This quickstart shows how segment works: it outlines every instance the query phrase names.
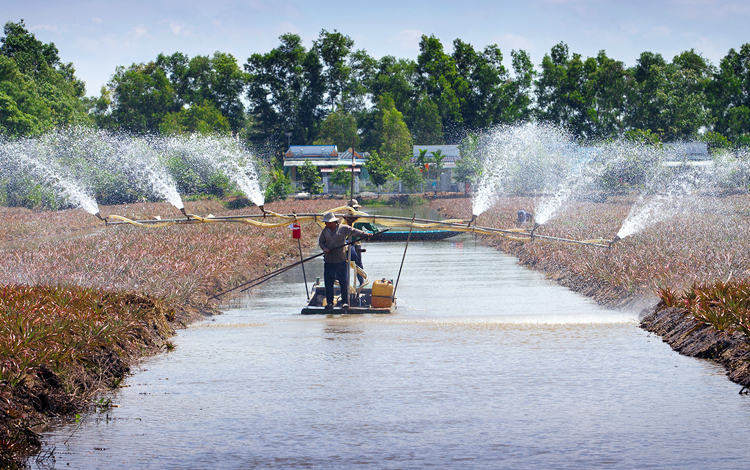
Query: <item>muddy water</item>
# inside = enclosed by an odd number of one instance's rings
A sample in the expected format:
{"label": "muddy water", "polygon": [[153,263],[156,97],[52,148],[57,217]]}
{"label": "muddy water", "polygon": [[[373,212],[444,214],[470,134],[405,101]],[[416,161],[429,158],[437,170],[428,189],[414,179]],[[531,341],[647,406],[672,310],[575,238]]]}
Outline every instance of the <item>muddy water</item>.
{"label": "muddy water", "polygon": [[[411,243],[398,289],[398,313],[390,316],[303,317],[298,314],[306,295],[301,270],[257,289],[244,306],[178,333],[176,350],[151,359],[110,399],[120,407],[86,417],[82,424],[62,424],[47,435],[47,447],[55,446],[55,468],[97,469],[387,468],[646,468],[669,469],[748,468],[750,428],[750,398],[738,394],[739,387],[728,381],[721,369],[705,361],[683,357],[637,327],[636,313],[606,310],[517,265],[514,258],[476,244],[469,235],[442,241]],[[374,277],[396,278],[404,244],[368,243],[364,267]],[[308,267],[308,276],[322,276],[322,261]]]}

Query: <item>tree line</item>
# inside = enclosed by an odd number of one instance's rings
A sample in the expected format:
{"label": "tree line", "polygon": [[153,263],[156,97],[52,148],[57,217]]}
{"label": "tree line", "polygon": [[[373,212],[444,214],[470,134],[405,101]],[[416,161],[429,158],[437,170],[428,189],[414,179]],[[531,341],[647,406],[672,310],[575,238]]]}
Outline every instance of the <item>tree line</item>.
{"label": "tree line", "polygon": [[658,53],[644,51],[630,68],[602,51],[594,58],[572,53],[564,42],[555,45],[536,68],[526,50],[511,50],[511,71],[503,65],[504,55],[496,44],[480,50],[457,38],[449,52],[435,36],[422,36],[416,60],[385,56],[377,60],[355,45],[351,37],[324,29],[308,49],[297,34],[283,34],[271,52],[253,54],[242,64],[229,53],[190,57],[182,53],[160,54],[152,61],[118,67],[97,96],[85,97],[84,83],[76,77],[73,64],[61,62],[56,46],[37,40],[22,21],[6,23],[0,47],[0,134],[11,137],[39,134],[53,127],[80,123],[138,133],[232,133],[254,145],[263,145],[279,157],[288,144],[334,144],[379,153],[395,170],[412,154],[412,145],[455,144],[470,132],[491,126],[536,120],[563,126],[579,139],[591,142],[634,134],[657,142],[706,138],[712,146],[735,147],[750,145],[750,43],[730,50],[717,67],[691,49],[668,60]]}

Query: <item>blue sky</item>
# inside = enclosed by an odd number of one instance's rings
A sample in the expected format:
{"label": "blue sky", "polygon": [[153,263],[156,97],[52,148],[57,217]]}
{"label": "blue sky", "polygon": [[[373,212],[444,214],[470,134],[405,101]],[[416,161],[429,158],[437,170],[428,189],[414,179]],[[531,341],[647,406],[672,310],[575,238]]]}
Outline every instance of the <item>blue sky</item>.
{"label": "blue sky", "polygon": [[288,32],[299,34],[308,48],[323,29],[336,30],[353,38],[357,49],[364,49],[377,58],[387,55],[416,60],[420,35],[434,35],[442,41],[447,52],[452,52],[452,40],[459,38],[480,50],[490,44],[498,44],[509,66],[511,49],[525,49],[537,66],[552,46],[562,41],[583,57],[595,56],[602,48],[609,55],[631,67],[642,51],[661,53],[668,60],[682,51],[694,49],[716,65],[728,51],[750,41],[750,3],[746,0],[535,0],[517,1],[449,0],[418,1],[398,0],[359,1],[251,0],[151,0],[123,1],[101,0],[0,0],[3,23],[24,19],[28,29],[44,42],[55,42],[63,62],[73,62],[78,76],[86,82],[88,95],[95,95],[109,79],[117,66],[151,61],[160,53],[182,52],[191,57],[220,51],[230,53],[243,65],[252,53],[264,53],[277,46],[279,35]]}

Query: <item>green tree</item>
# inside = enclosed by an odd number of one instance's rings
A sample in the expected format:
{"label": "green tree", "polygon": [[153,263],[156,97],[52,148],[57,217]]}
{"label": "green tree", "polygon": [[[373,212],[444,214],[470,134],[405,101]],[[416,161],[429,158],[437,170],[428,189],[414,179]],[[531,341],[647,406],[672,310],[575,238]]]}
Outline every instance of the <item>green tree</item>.
{"label": "green tree", "polygon": [[266,203],[281,200],[285,200],[292,191],[293,190],[292,183],[289,177],[285,175],[281,169],[272,170],[270,182],[267,186],[264,199]]}
{"label": "green tree", "polygon": [[727,137],[733,142],[737,142],[743,134],[750,134],[750,43],[746,43],[737,51],[731,48],[726,56],[722,59],[718,68],[713,74],[712,80],[707,89],[707,97],[711,116],[714,122],[714,130]]}
{"label": "green tree", "polygon": [[321,176],[320,178],[318,167],[312,164],[311,160],[305,160],[304,164],[298,168],[304,191],[305,191],[312,195],[322,193]]}
{"label": "green tree", "polygon": [[39,94],[33,79],[21,73],[13,60],[0,55],[0,134],[15,136],[21,136],[41,133],[53,126],[52,113],[50,107]]}
{"label": "green tree", "polygon": [[626,118],[626,127],[633,129],[647,129],[661,136],[664,141],[668,141],[694,138],[700,128],[708,123],[707,119],[705,90],[710,70],[708,63],[700,56],[692,51],[686,51],[674,58],[672,63],[666,63],[661,55],[648,52],[642,53],[635,67],[630,71],[636,82],[628,99]]}
{"label": "green tree", "polygon": [[417,60],[416,81],[420,94],[425,93],[438,107],[439,113],[443,121],[444,128],[451,128],[457,123],[461,123],[463,119],[461,112],[461,105],[457,89],[462,92],[469,86],[463,78],[458,73],[454,58],[444,52],[443,45],[434,35],[429,37],[423,35],[420,41],[420,53]]}
{"label": "green tree", "polygon": [[58,54],[58,50],[54,43],[45,44],[35,38],[35,34],[28,32],[22,19],[19,23],[7,22],[4,27],[4,36],[1,41],[0,54],[13,60],[21,73],[31,76],[46,75],[62,65]]}
{"label": "green tree", "polygon": [[737,137],[734,142],[734,146],[739,149],[750,149],[750,133],[746,133],[748,134],[743,134]]}
{"label": "green tree", "polygon": [[463,123],[469,128],[484,128],[496,123],[496,118],[499,113],[499,109],[506,105],[506,100],[504,85],[510,78],[506,69],[502,64],[503,56],[497,45],[489,45],[479,54],[471,45],[456,38],[453,43],[455,48],[452,56],[455,61],[458,77],[454,85],[459,101]]}
{"label": "green tree", "polygon": [[416,167],[412,165],[405,165],[400,168],[398,174],[399,179],[406,188],[408,192],[414,192],[418,188],[419,188],[423,181],[423,179],[420,173]]}
{"label": "green tree", "polygon": [[423,96],[418,102],[414,110],[410,127],[412,131],[414,144],[419,145],[440,145],[444,143],[443,130],[441,119],[437,106],[427,96]]}
{"label": "green tree", "polygon": [[419,153],[415,163],[416,166],[419,170],[423,177],[423,178],[427,178],[427,173],[429,169],[429,158],[427,155],[428,149],[418,149]]}
{"label": "green tree", "polygon": [[646,130],[640,129],[630,129],[624,132],[624,137],[629,141],[646,145],[659,147],[662,143],[659,135],[647,129]]}
{"label": "green tree", "polygon": [[356,148],[359,144],[359,138],[356,118],[342,110],[338,110],[329,114],[327,118],[322,123],[318,140],[313,141],[315,145],[337,145],[337,148],[341,150],[354,146]]}
{"label": "green tree", "polygon": [[587,59],[588,71],[585,87],[587,96],[592,97],[587,113],[592,125],[591,137],[598,138],[605,138],[614,137],[622,133],[626,109],[626,98],[629,88],[633,86],[633,80],[628,74],[623,62],[610,59],[602,49],[595,59]]}
{"label": "green tree", "polygon": [[439,180],[440,175],[444,166],[444,161],[445,155],[442,154],[442,150],[438,149],[438,150],[431,152],[431,155],[429,165],[429,169],[432,174],[432,176]]}
{"label": "green tree", "polygon": [[348,59],[348,67],[350,72],[346,83],[342,92],[338,108],[357,117],[365,116],[369,103],[373,99],[372,85],[377,66],[377,62],[373,57],[369,56],[365,50],[357,50],[350,53]]}
{"label": "green tree", "polygon": [[541,72],[536,84],[537,118],[541,121],[554,123],[568,128],[576,135],[580,137],[594,137],[596,133],[589,111],[592,107],[593,99],[587,85],[587,74],[595,71],[595,62],[589,61],[584,62],[580,54],[576,53],[570,56],[568,46],[562,42],[552,47],[551,53],[544,56],[541,66]]}
{"label": "green tree", "polygon": [[111,122],[116,127],[139,133],[158,132],[160,124],[167,114],[179,112],[182,108],[174,88],[164,70],[153,61],[146,64],[132,64],[128,69],[119,65],[108,85],[112,97],[111,106]]}
{"label": "green tree", "polygon": [[350,185],[351,179],[351,172],[347,171],[345,166],[338,166],[330,175],[329,180],[335,185],[347,187]]}
{"label": "green tree", "polygon": [[0,133],[17,136],[41,133],[53,127],[72,124],[86,124],[91,122],[86,106],[82,99],[85,92],[84,82],[75,77],[74,65],[61,63],[57,49],[53,43],[45,44],[35,38],[34,34],[28,32],[23,21],[17,23],[9,22],[4,25],[4,36],[0,40]]}
{"label": "green tree", "polygon": [[346,60],[355,42],[351,38],[340,33],[335,30],[332,34],[324,29],[320,33],[319,37],[314,43],[314,47],[317,51],[324,65],[323,76],[326,86],[326,93],[332,111],[336,109],[336,101],[345,90],[351,74],[351,69],[348,65]]}
{"label": "green tree", "polygon": [[253,54],[247,61],[244,67],[249,76],[249,84],[247,96],[252,124],[251,137],[257,140],[273,140],[286,143],[285,132],[292,132],[291,141],[305,143],[314,141],[325,112],[324,108],[325,84],[323,77],[323,66],[317,52],[314,48],[308,51],[302,44],[301,38],[294,34],[285,34],[280,37],[281,44],[266,54]]}
{"label": "green tree", "polygon": [[514,50],[511,53],[514,75],[513,79],[509,80],[503,85],[504,100],[497,112],[494,123],[511,124],[528,121],[532,118],[532,95],[531,91],[536,72],[529,56],[528,53],[522,50],[518,51]]}
{"label": "green tree", "polygon": [[724,150],[724,151],[729,150],[732,146],[730,142],[726,137],[719,133],[715,131],[708,131],[703,134],[699,139],[701,141],[707,143],[708,149],[711,153]]}
{"label": "green tree", "polygon": [[378,155],[376,151],[374,151],[366,158],[365,166],[370,176],[370,180],[378,187],[378,197],[380,193],[381,186],[385,184],[389,179],[393,178],[393,173],[390,167],[386,161]]}
{"label": "green tree", "polygon": [[165,134],[186,133],[196,133],[208,134],[215,133],[226,134],[230,132],[230,128],[229,121],[222,114],[211,102],[206,101],[202,104],[198,104],[184,108],[177,112],[170,113],[165,116],[159,126],[160,132]]}
{"label": "green tree", "polygon": [[194,104],[209,101],[227,120],[231,129],[238,132],[245,124],[245,111],[242,96],[246,86],[248,78],[232,55],[216,51],[211,58],[204,56],[197,56],[190,60],[188,71],[188,79],[191,84],[190,92],[187,96],[188,101]]}
{"label": "green tree", "polygon": [[398,111],[395,107],[392,99],[388,95],[381,97],[379,104],[381,118],[378,127],[381,138],[380,153],[393,169],[400,167],[406,161],[412,156],[412,141],[411,134],[404,121],[402,113]]}
{"label": "green tree", "polygon": [[475,154],[471,153],[466,154],[462,154],[461,158],[456,161],[456,166],[454,172],[454,179],[460,183],[464,183],[466,195],[469,193],[469,186],[475,186],[481,175],[482,168],[481,163]]}
{"label": "green tree", "polygon": [[[415,95],[415,87],[414,83],[416,72],[416,64],[412,61],[404,59],[397,59],[392,56],[385,56],[377,62],[369,77],[363,77],[363,82],[369,90],[369,99],[373,102],[378,103],[382,97],[389,97],[395,108],[403,110],[410,109]],[[362,131],[361,136],[362,140],[361,145],[363,149],[374,150],[379,149],[382,142],[381,137],[381,128],[383,111],[381,106],[375,106],[370,109],[361,111],[358,116],[358,126]]]}
{"label": "green tree", "polygon": [[387,95],[391,97],[395,108],[403,110],[409,109],[418,95],[415,83],[417,81],[418,67],[414,61],[406,59],[397,59],[392,56],[384,56],[378,61],[373,73],[373,77],[369,80],[370,98],[376,103],[379,97]]}

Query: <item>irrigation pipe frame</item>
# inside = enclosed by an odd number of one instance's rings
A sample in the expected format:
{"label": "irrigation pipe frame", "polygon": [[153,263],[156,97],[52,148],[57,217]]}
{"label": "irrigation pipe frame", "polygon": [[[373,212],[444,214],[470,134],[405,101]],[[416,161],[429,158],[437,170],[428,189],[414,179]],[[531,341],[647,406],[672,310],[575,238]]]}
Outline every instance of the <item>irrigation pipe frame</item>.
{"label": "irrigation pipe frame", "polygon": [[[611,240],[600,239],[592,240],[577,240],[534,233],[539,226],[535,226],[531,232],[524,230],[504,229],[472,225],[476,218],[469,222],[442,221],[394,216],[364,214],[351,211],[344,214],[336,214],[343,215],[356,216],[360,219],[403,221],[404,225],[413,228],[415,223],[439,226],[446,230],[464,232],[510,235],[516,237],[528,237],[529,241],[538,239],[603,248],[609,249],[619,238]],[[216,222],[241,222],[248,219],[261,219],[274,218],[289,219],[279,223],[281,225],[303,219],[313,218],[315,222],[323,215],[318,213],[278,214],[265,212],[261,214],[253,214],[232,216],[202,217],[191,214],[186,214],[186,218],[172,219],[160,219],[132,220],[119,216],[102,217],[106,225],[138,225],[142,226],[155,225],[167,225],[200,224]],[[108,221],[109,217],[116,217],[119,221]]]}

